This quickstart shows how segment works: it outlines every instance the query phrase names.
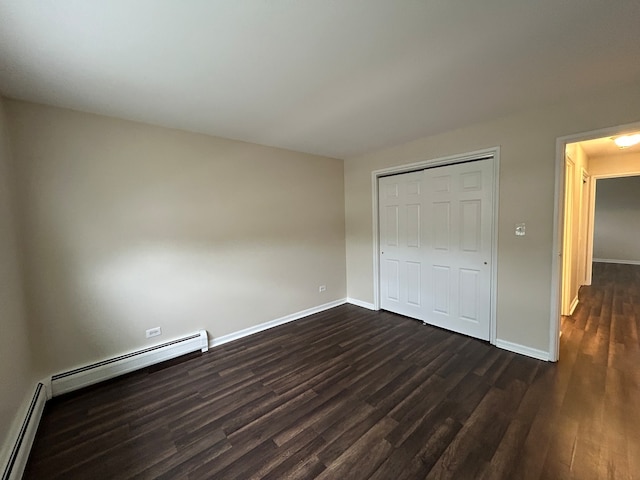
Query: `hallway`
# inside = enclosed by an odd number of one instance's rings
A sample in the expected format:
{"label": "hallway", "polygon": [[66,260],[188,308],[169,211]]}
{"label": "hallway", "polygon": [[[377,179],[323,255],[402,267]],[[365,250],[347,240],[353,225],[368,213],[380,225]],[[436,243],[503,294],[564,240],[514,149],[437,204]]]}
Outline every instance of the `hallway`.
{"label": "hallway", "polygon": [[572,316],[563,318],[559,369],[556,381],[566,385],[566,394],[558,397],[561,402],[557,420],[558,434],[549,451],[546,464],[555,463],[560,470],[564,464],[571,472],[573,478],[613,478],[617,479],[640,478],[640,349],[638,333],[640,326],[640,266],[603,263],[594,263],[592,285],[580,289],[580,303]]}

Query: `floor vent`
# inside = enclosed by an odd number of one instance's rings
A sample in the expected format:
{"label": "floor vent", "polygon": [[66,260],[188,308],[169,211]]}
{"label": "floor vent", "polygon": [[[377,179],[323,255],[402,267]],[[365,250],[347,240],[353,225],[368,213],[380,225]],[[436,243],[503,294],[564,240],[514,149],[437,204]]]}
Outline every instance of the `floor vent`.
{"label": "floor vent", "polygon": [[208,351],[208,339],[206,330],[200,330],[199,332],[185,337],[102,361],[51,376],[51,383],[52,396],[56,396],[66,393],[127,373],[189,353],[199,350],[203,352]]}
{"label": "floor vent", "polygon": [[19,431],[15,442],[8,459],[6,466],[2,475],[2,480],[17,480],[21,478],[24,471],[29,454],[47,398],[46,392],[43,383],[38,383],[33,397],[31,401],[24,420]]}

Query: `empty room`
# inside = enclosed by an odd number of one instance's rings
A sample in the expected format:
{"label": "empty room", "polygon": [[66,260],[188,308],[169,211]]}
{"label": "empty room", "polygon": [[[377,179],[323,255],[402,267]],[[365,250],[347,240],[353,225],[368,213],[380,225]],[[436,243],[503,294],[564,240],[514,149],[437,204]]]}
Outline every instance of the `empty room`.
{"label": "empty room", "polygon": [[446,1],[136,0],[43,2],[0,0],[0,470],[3,479],[640,479],[640,253],[637,246],[640,164],[640,3],[632,1]]}

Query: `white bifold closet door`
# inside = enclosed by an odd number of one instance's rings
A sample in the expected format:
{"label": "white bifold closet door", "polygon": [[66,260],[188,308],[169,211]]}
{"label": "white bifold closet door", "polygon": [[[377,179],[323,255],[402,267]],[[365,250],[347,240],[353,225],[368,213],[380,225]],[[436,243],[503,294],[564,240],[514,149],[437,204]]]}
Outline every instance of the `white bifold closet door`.
{"label": "white bifold closet door", "polygon": [[381,308],[418,319],[430,324],[485,340],[490,338],[492,237],[493,225],[493,159],[486,159],[379,178],[380,286]]}

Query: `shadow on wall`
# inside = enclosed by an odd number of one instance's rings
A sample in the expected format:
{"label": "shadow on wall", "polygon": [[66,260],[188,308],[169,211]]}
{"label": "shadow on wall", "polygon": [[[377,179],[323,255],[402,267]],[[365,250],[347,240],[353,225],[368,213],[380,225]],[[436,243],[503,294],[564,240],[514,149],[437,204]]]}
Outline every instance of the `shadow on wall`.
{"label": "shadow on wall", "polygon": [[[28,251],[27,273],[34,313],[34,329],[39,334],[38,361],[46,373],[57,372],[204,329],[216,337],[345,297],[344,175],[342,161],[36,105],[12,102],[16,151],[15,165],[19,182]],[[163,336],[145,339],[145,329],[161,326]],[[327,291],[319,296],[318,285],[327,285]]]}

